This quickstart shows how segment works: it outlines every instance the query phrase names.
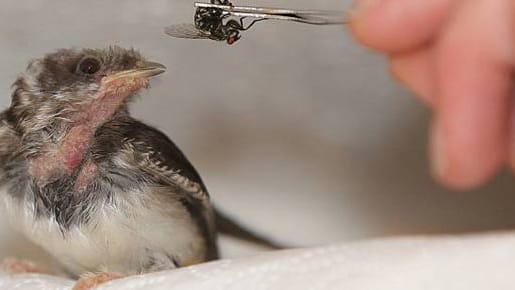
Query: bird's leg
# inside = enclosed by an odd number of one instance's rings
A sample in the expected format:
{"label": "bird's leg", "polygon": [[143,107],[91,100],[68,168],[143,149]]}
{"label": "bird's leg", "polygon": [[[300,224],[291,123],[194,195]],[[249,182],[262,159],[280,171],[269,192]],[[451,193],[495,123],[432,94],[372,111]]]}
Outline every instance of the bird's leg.
{"label": "bird's leg", "polygon": [[122,277],[122,275],[114,273],[102,272],[98,273],[90,273],[81,277],[76,283],[72,289],[73,290],[88,290],[93,289],[99,285],[112,280],[118,279]]}
{"label": "bird's leg", "polygon": [[50,271],[44,269],[33,262],[26,260],[22,260],[14,258],[5,258],[2,263],[2,267],[5,272],[12,275],[30,273],[51,274]]}

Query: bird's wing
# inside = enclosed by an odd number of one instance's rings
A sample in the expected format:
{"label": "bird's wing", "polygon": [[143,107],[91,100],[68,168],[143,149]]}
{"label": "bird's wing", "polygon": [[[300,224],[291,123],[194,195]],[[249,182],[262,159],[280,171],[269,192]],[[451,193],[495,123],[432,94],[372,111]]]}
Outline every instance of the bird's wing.
{"label": "bird's wing", "polygon": [[208,193],[199,174],[181,151],[165,134],[154,128],[131,118],[116,119],[104,125],[96,134],[97,143],[102,144],[103,149],[95,153],[101,156],[108,156],[120,151],[125,153],[135,162],[138,169],[149,175],[148,177],[155,182],[178,187],[183,191],[192,195],[199,199],[208,199]]}
{"label": "bird's wing", "polygon": [[129,151],[135,151],[135,157],[141,170],[148,174],[157,182],[179,188],[189,198],[207,202],[210,199],[208,193],[198,173],[176,145],[162,133],[152,128],[148,128],[147,130],[138,132],[144,136],[125,139],[125,145]]}
{"label": "bird's wing", "polygon": [[140,181],[152,186],[157,186],[163,189],[180,202],[190,214],[208,242],[208,258],[217,258],[214,215],[208,192],[196,170],[181,151],[165,134],[154,128],[128,117],[121,119],[116,119],[104,125],[102,129],[96,134],[97,142],[102,143],[106,151],[96,152],[101,156],[107,156],[115,154],[122,154],[125,160],[129,160],[131,171],[135,170],[140,173],[132,174],[136,178],[143,177]]}

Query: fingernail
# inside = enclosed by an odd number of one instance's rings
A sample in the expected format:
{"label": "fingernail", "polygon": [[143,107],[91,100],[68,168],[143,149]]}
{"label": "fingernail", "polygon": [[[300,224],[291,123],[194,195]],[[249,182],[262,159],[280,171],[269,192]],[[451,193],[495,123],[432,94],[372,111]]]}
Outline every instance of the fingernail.
{"label": "fingernail", "polygon": [[375,6],[381,0],[355,0],[351,9],[351,13],[352,17],[357,17],[355,16],[361,15]]}
{"label": "fingernail", "polygon": [[431,169],[434,176],[439,177],[444,176],[447,165],[447,161],[445,149],[445,138],[442,126],[438,120],[434,120],[431,128],[430,143],[430,155]]}

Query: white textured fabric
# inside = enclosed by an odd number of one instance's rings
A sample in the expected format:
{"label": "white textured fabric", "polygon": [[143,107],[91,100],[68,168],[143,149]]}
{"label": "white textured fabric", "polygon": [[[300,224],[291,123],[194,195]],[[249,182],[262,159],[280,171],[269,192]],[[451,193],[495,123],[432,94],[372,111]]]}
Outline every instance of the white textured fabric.
{"label": "white textured fabric", "polygon": [[[374,240],[317,248],[280,251],[232,260],[224,260],[170,271],[130,277],[123,279],[109,282],[98,288],[106,290],[129,289],[219,290],[242,289],[248,290],[347,289],[368,290],[381,289],[412,290],[461,289],[465,290],[486,289],[515,289],[515,234],[493,233],[488,235],[439,237],[431,238],[421,237]],[[59,289],[70,289],[74,281],[59,278],[36,275],[8,276],[4,274],[0,280],[0,289],[38,290]]]}

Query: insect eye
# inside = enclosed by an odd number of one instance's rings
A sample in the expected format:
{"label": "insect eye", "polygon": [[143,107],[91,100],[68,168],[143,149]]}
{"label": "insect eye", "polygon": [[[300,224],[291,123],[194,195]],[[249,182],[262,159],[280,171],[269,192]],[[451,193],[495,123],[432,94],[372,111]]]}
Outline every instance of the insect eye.
{"label": "insect eye", "polygon": [[238,31],[232,31],[229,35],[226,41],[227,41],[228,44],[231,45],[233,44],[241,38],[241,37]]}
{"label": "insect eye", "polygon": [[80,61],[76,70],[84,74],[89,74],[89,75],[97,73],[100,69],[101,68],[101,64],[99,60],[93,57],[87,57]]}

